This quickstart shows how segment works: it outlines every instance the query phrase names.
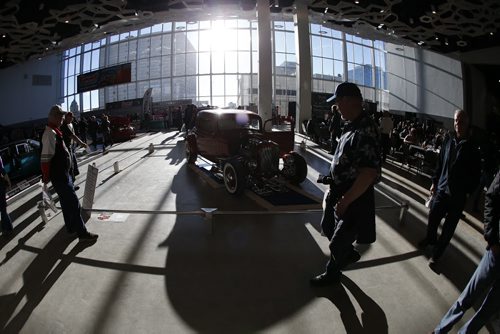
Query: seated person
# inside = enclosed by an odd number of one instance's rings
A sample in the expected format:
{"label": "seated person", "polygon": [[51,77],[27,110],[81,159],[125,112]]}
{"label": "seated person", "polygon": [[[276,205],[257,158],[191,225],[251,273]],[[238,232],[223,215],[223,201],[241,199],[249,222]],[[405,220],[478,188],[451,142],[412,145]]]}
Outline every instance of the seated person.
{"label": "seated person", "polygon": [[420,142],[419,142],[417,134],[417,130],[415,128],[411,128],[410,132],[409,134],[405,136],[404,141],[405,144],[420,146]]}

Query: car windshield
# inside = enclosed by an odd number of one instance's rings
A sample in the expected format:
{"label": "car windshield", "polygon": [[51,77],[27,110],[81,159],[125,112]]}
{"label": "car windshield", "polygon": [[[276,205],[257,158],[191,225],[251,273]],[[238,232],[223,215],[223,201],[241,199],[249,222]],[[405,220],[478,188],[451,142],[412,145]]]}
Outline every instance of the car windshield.
{"label": "car windshield", "polygon": [[220,130],[248,129],[255,130],[260,130],[260,123],[258,117],[251,117],[245,113],[237,114],[225,115],[219,119],[218,125]]}

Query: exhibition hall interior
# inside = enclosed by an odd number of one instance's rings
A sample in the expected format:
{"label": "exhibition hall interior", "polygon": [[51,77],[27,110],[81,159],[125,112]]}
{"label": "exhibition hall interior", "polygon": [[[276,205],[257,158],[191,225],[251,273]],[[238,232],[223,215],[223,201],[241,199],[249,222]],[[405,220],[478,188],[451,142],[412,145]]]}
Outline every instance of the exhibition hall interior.
{"label": "exhibition hall interior", "polygon": [[[335,0],[67,0],[13,0],[0,3],[0,120],[1,194],[5,193],[0,242],[0,333],[432,333],[467,285],[485,253],[485,193],[499,169],[500,156],[500,1],[408,0],[341,1]],[[350,259],[336,283],[317,287],[311,279],[325,271],[326,262],[335,263],[336,244],[328,239],[321,223],[336,181],[328,178],[336,165],[345,163],[346,136],[356,123],[342,109],[342,98],[360,96],[360,112],[382,132],[381,148],[373,160],[380,161],[381,171],[373,183],[376,238],[370,242],[354,241],[355,259]],[[469,125],[467,139],[478,153],[470,164],[479,168],[448,246],[438,258],[425,244],[432,205],[430,189],[449,139],[461,131],[456,125],[457,110],[465,111]],[[67,231],[67,201],[54,177],[47,183],[47,154],[52,167],[60,148],[72,157],[70,187],[85,225],[87,241],[78,230]],[[71,111],[73,135],[67,144],[47,140],[47,131],[59,138],[59,130],[51,130],[56,104],[62,121]],[[457,332],[480,309],[482,300],[476,300],[449,332]],[[478,333],[500,333],[500,312],[496,311]],[[353,83],[359,90],[344,93],[345,82]],[[474,178],[472,171],[459,181],[465,183]]]}

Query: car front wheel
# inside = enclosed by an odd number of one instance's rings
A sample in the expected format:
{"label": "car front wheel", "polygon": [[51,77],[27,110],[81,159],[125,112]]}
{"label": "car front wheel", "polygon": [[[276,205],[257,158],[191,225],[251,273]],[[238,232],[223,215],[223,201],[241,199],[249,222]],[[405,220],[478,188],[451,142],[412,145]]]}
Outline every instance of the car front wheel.
{"label": "car front wheel", "polygon": [[298,184],[302,182],[306,179],[307,175],[307,164],[305,160],[302,156],[295,152],[290,152],[283,157],[284,162],[284,166],[281,172],[284,174],[285,178],[289,180],[292,184]]}
{"label": "car front wheel", "polygon": [[233,161],[226,162],[224,166],[223,172],[224,182],[225,187],[228,192],[233,195],[238,195],[242,193],[245,187],[246,182],[244,173],[243,168],[240,163],[236,160],[231,160]]}

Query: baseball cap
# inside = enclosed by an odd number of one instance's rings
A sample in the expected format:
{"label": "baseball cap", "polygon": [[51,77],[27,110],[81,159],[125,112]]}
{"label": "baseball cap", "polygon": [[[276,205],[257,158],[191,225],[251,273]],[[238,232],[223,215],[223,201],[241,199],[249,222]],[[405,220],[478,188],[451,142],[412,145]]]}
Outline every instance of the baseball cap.
{"label": "baseball cap", "polygon": [[331,102],[331,101],[335,102],[335,100],[339,97],[346,97],[344,96],[357,97],[361,99],[362,99],[362,95],[360,90],[358,86],[356,84],[349,82],[344,82],[340,84],[339,84],[336,89],[334,95],[327,99],[326,102]]}
{"label": "baseball cap", "polygon": [[64,115],[68,112],[61,109],[63,108],[59,105],[55,105],[53,106],[52,106],[49,112],[48,116],[49,118],[52,117],[62,115]]}

